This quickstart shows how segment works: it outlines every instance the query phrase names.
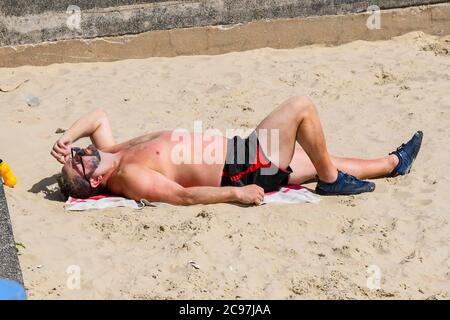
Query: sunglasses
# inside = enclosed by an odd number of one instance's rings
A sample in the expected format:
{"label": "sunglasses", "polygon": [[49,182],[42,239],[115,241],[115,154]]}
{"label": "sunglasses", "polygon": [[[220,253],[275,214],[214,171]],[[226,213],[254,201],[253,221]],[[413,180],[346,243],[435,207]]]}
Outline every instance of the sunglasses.
{"label": "sunglasses", "polygon": [[72,148],[71,149],[71,156],[73,163],[77,164],[81,164],[83,175],[85,179],[89,184],[90,182],[90,181],[86,174],[85,169],[84,163],[83,162],[82,157],[86,155],[86,153],[83,149],[76,147]]}

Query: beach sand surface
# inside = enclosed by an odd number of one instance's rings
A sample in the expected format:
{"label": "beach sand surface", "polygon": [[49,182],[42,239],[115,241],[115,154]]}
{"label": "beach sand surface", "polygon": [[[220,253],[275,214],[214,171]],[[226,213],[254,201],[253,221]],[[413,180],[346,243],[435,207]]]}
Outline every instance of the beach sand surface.
{"label": "beach sand surface", "polygon": [[[450,298],[450,191],[450,37],[437,37],[414,32],[388,41],[357,41],[336,47],[310,46],[287,50],[263,49],[213,56],[186,56],[122,61],[110,63],[62,64],[45,67],[23,67],[0,70],[0,88],[7,92],[0,92],[1,118],[0,126],[1,158],[9,163],[18,180],[17,187],[6,190],[16,241],[25,247],[19,247],[20,260],[29,299],[308,299],[370,299],[446,299]],[[99,107],[107,111],[117,140],[122,141],[154,130],[183,128],[193,130],[194,121],[201,120],[205,128],[250,130],[278,105],[293,95],[307,95],[315,102],[320,113],[330,152],[340,156],[372,158],[386,155],[411,137],[416,130],[424,131],[423,147],[410,174],[402,177],[377,179],[375,193],[344,197],[323,197],[320,204],[241,206],[224,204],[183,207],[146,208],[140,211],[124,208],[76,213],[65,213],[54,175],[60,171],[60,165],[48,154],[59,136],[58,129],[66,129],[80,116]],[[81,139],[76,145],[85,146],[89,141]],[[315,182],[305,186],[314,189]]]}

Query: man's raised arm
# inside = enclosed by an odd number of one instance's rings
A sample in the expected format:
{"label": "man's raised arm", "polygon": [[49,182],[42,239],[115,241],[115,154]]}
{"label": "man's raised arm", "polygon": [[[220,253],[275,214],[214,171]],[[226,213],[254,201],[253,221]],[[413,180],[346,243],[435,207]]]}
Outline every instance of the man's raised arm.
{"label": "man's raised arm", "polygon": [[110,123],[105,112],[99,109],[89,113],[79,119],[66,131],[62,137],[57,140],[52,149],[51,154],[54,157],[61,163],[65,163],[70,153],[71,144],[81,138],[85,137],[89,137],[94,145],[101,150],[112,146],[115,144]]}
{"label": "man's raised arm", "polygon": [[144,199],[149,201],[162,202],[178,205],[211,204],[236,201],[247,204],[255,204],[259,205],[264,199],[264,190],[260,187],[256,185],[250,185],[242,187],[211,187],[207,186],[189,187],[185,188],[161,174],[155,171],[130,166],[123,175],[123,184],[120,188],[123,194],[128,197],[138,201]]}

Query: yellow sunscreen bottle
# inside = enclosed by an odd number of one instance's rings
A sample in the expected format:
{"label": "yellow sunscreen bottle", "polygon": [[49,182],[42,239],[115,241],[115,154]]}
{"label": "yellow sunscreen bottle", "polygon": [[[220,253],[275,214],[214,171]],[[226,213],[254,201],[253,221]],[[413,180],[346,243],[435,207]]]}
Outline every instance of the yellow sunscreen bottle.
{"label": "yellow sunscreen bottle", "polygon": [[3,162],[0,158],[0,173],[3,179],[3,183],[7,186],[13,188],[16,184],[16,178],[13,174],[10,169],[10,167],[7,163]]}

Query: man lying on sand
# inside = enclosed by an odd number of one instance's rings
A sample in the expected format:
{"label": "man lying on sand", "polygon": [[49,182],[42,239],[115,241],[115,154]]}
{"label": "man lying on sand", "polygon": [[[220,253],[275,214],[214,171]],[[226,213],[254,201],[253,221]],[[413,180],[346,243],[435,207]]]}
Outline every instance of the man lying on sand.
{"label": "man lying on sand", "polygon": [[[329,154],[317,110],[311,100],[303,96],[295,96],[285,101],[266,117],[248,137],[243,139],[238,136],[230,139],[220,135],[171,131],[161,131],[148,134],[120,144],[115,143],[109,121],[104,111],[95,111],[81,118],[54,144],[51,154],[64,165],[59,183],[62,191],[67,195],[78,198],[87,198],[95,195],[109,193],[137,200],[143,199],[179,205],[206,204],[235,201],[247,204],[261,204],[265,192],[274,191],[287,184],[300,184],[317,177],[316,192],[321,195],[348,195],[374,191],[374,182],[359,180],[387,176],[403,175],[408,174],[420,148],[423,135],[420,130],[407,142],[388,155],[378,159],[368,160],[336,157]],[[84,149],[72,148],[72,143],[83,137],[90,137],[93,144]]]}

